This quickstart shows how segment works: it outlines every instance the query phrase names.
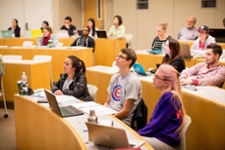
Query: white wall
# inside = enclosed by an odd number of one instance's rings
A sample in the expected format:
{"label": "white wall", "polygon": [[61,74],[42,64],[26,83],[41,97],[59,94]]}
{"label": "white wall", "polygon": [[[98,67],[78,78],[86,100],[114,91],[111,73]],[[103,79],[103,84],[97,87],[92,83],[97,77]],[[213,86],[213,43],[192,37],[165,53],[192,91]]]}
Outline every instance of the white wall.
{"label": "white wall", "polygon": [[56,31],[60,29],[60,28],[64,23],[64,18],[67,16],[71,16],[73,21],[73,24],[79,29],[83,28],[82,27],[82,9],[81,4],[82,0],[0,0],[0,30],[7,30],[11,25],[12,19],[16,18],[19,22],[19,26],[21,27],[21,36],[25,35],[25,24],[27,21],[29,29],[38,29],[41,27],[42,23],[44,20],[48,21],[50,25],[53,29],[53,31]]}
{"label": "white wall", "polygon": [[200,0],[149,0],[149,10],[136,10],[136,0],[113,0],[114,4],[114,15],[121,15],[123,19],[124,23],[126,27],[126,33],[130,33],[134,35],[132,42],[132,48],[136,50],[139,49],[150,49],[153,39],[156,35],[156,27],[162,22],[168,22],[168,28],[167,33],[176,39],[178,33],[182,27],[185,27],[187,19],[191,14],[197,18],[197,22],[196,27],[198,27],[203,24],[207,25],[212,28],[223,28],[222,20],[225,16],[225,0],[217,0],[217,8],[209,8],[205,9],[201,8]]}

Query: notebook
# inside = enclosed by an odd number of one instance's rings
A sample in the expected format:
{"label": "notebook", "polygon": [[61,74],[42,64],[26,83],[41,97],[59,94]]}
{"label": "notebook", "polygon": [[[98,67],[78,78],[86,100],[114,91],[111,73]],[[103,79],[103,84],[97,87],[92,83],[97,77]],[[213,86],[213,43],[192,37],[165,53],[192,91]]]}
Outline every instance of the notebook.
{"label": "notebook", "polygon": [[93,123],[87,122],[86,121],[86,125],[88,129],[88,133],[91,140],[95,145],[98,145],[113,148],[128,148],[132,147],[134,148],[139,147],[144,144],[144,141],[136,140],[129,140],[128,142],[127,136],[125,130],[118,128],[106,126],[101,125]]}
{"label": "notebook", "polygon": [[50,92],[46,90],[44,90],[46,96],[50,107],[52,111],[59,115],[59,116],[64,117],[68,117],[72,116],[83,115],[84,113],[76,108],[75,108],[72,106],[67,106],[59,107],[59,105],[56,99],[56,96]]}
{"label": "notebook", "polygon": [[105,30],[97,30],[96,33],[97,33],[97,37],[100,38],[107,38],[107,35]]}
{"label": "notebook", "polygon": [[67,30],[60,30],[56,32],[55,33],[56,37],[59,38],[65,38],[69,37],[68,32]]}
{"label": "notebook", "polygon": [[12,38],[12,31],[10,30],[1,30],[2,38]]}
{"label": "notebook", "polygon": [[147,76],[147,75],[142,65],[137,63],[136,62],[133,66],[135,72],[138,74],[142,75]]}
{"label": "notebook", "polygon": [[31,36],[32,38],[36,38],[42,36],[42,30],[40,29],[32,29],[31,31],[30,29]]}
{"label": "notebook", "polygon": [[193,55],[191,55],[191,52],[189,44],[180,44],[180,54],[185,58],[193,58]]}

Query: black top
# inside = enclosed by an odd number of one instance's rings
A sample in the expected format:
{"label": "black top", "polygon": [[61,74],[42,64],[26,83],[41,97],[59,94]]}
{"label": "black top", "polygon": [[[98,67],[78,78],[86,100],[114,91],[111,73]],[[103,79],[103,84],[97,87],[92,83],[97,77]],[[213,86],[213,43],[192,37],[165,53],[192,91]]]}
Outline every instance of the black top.
{"label": "black top", "polygon": [[155,37],[152,43],[152,50],[162,50],[162,43],[166,42],[167,40],[172,38],[173,37],[169,36],[164,40],[160,40],[158,36],[156,37]]}
{"label": "black top", "polygon": [[65,27],[67,26],[63,25],[60,29],[63,30],[67,30],[68,31],[68,35],[70,35],[70,36],[74,35],[74,32],[72,31],[76,30],[76,27],[74,25],[70,25],[70,28],[69,29]]}
{"label": "black top", "polygon": [[52,90],[53,94],[56,90],[60,90],[66,95],[70,95],[75,97],[81,100],[88,101],[93,101],[93,100],[89,93],[87,86],[87,82],[85,74],[82,72],[78,72],[80,73],[76,73],[73,79],[73,81],[69,86],[69,88],[70,89],[62,91],[63,85],[68,76],[67,74],[60,74],[60,79],[52,86]]}
{"label": "black top", "polygon": [[[19,26],[16,26],[15,30],[14,31],[15,37],[20,37],[20,30],[21,30]],[[12,30],[12,27],[9,27],[8,30]]]}
{"label": "black top", "polygon": [[[177,71],[181,73],[186,67],[185,62],[182,56],[179,56],[171,62],[169,64],[173,66]],[[166,55],[163,57],[162,63],[163,61],[164,63],[164,60],[168,57],[170,56]]]}
{"label": "black top", "polygon": [[77,46],[88,47],[92,47],[93,49],[93,53],[95,49],[95,43],[94,39],[89,36],[86,38],[83,36],[82,36],[78,38],[70,45],[73,46]]}

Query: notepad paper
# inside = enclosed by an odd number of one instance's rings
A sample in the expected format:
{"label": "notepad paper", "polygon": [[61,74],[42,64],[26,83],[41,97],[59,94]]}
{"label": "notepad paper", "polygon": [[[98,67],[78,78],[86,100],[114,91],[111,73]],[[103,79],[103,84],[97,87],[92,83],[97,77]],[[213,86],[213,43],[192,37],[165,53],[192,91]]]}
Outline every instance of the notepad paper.
{"label": "notepad paper", "polygon": [[85,102],[83,103],[77,103],[70,106],[72,106],[78,109],[79,109],[85,113],[89,115],[90,111],[91,110],[95,110],[95,115],[98,116],[103,116],[111,114],[114,114],[118,112],[110,108],[94,102]]}

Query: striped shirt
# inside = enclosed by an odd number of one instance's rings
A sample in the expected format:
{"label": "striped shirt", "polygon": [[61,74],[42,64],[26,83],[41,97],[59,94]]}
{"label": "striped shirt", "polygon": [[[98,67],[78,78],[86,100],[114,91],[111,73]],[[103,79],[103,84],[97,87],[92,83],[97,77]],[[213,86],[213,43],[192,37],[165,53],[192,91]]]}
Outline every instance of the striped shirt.
{"label": "striped shirt", "polygon": [[152,50],[162,50],[162,44],[166,42],[167,40],[172,38],[173,37],[169,36],[164,40],[160,40],[158,36],[154,38],[152,45]]}

